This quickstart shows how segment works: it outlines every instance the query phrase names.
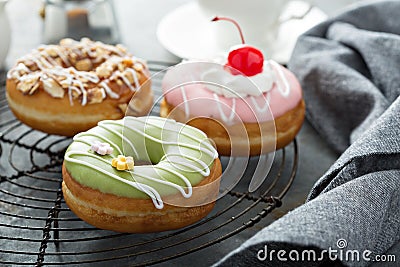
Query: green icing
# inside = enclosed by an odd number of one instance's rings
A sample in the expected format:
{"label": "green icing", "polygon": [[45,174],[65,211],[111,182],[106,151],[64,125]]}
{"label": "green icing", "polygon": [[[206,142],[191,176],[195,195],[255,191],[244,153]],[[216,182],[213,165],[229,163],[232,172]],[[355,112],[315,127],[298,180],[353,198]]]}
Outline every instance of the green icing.
{"label": "green icing", "polygon": [[[153,188],[162,196],[179,193],[178,189],[164,184],[157,181],[166,181],[171,182],[182,187],[186,187],[185,182],[180,178],[179,174],[188,179],[192,187],[204,180],[204,175],[199,170],[206,171],[205,166],[212,166],[216,152],[204,133],[192,127],[169,120],[157,117],[145,117],[139,118],[127,117],[122,120],[101,122],[95,127],[74,137],[74,141],[67,150],[65,157],[65,167],[74,179],[81,184],[103,192],[125,197],[140,198],[150,198],[143,191],[116,179],[111,176],[113,174],[127,181],[137,182]],[[111,160],[119,155],[131,156],[136,160],[150,161],[155,165],[135,166],[133,171],[119,171],[111,166]],[[107,142],[115,149],[111,155],[102,156],[90,150],[91,146],[95,141]]]}

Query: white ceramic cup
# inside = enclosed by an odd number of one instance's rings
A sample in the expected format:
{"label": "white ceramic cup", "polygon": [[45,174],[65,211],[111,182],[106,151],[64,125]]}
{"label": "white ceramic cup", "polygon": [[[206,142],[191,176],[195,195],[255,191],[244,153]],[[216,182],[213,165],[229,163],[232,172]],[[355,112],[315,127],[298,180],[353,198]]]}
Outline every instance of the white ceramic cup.
{"label": "white ceramic cup", "polygon": [[11,35],[9,22],[7,13],[5,8],[8,1],[6,0],[0,0],[0,68],[1,70],[4,66],[5,60],[8,52],[10,41],[10,35]]}
{"label": "white ceramic cup", "polygon": [[[225,16],[235,19],[239,24],[242,29],[246,43],[258,47],[268,54],[272,53],[273,47],[273,43],[279,28],[279,18],[284,8],[290,0],[201,0],[197,0],[200,9],[206,17],[212,18],[216,16]],[[225,21],[213,22],[213,40],[221,49],[226,50],[233,46],[241,43],[239,32],[233,24]]]}

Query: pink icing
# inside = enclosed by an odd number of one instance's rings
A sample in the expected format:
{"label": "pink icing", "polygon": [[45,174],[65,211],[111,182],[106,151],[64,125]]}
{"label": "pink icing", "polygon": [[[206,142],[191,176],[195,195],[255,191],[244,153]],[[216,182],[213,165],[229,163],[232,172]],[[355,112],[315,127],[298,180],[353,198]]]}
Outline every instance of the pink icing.
{"label": "pink icing", "polygon": [[[272,64],[272,68],[277,77],[273,84],[272,89],[258,96],[248,96],[241,98],[229,98],[219,95],[208,89],[206,84],[192,81],[202,80],[199,77],[199,72],[204,66],[199,66],[188,64],[183,67],[178,66],[171,69],[165,75],[162,86],[164,96],[167,102],[177,108],[185,111],[187,115],[195,117],[211,117],[223,121],[228,124],[232,124],[238,121],[246,123],[252,123],[269,121],[282,115],[297,106],[302,98],[302,92],[300,84],[294,75],[288,70],[282,66],[276,64]],[[279,88],[285,89],[285,81],[289,88],[289,92],[286,96],[280,92]],[[284,79],[281,79],[277,68],[281,68]],[[269,109],[267,102],[269,102]]]}

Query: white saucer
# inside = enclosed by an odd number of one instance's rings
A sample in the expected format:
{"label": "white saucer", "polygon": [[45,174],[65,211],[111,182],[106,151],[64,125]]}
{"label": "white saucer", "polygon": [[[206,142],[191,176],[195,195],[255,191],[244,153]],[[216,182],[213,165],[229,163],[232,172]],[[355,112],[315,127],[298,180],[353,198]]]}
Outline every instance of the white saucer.
{"label": "white saucer", "polygon": [[[179,57],[189,59],[206,59],[225,52],[212,41],[213,36],[210,18],[204,16],[198,6],[196,2],[192,2],[176,9],[164,17],[158,25],[157,36],[160,43],[169,51]],[[328,16],[319,9],[314,6],[305,16],[300,19],[290,19],[280,25],[275,46],[281,48],[276,52],[271,54],[271,51],[267,52],[268,57],[280,63],[287,63],[290,57],[298,36],[317,24],[325,20]],[[299,10],[307,9],[308,4],[301,1],[292,1],[282,15],[283,18],[289,18],[298,15]]]}

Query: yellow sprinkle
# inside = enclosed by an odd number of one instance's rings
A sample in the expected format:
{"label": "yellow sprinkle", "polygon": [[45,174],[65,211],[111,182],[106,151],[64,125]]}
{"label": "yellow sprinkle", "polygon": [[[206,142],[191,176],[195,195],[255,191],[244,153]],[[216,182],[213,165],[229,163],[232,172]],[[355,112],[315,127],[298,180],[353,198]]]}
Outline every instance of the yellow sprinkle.
{"label": "yellow sprinkle", "polygon": [[112,166],[115,167],[117,166],[118,159],[116,158],[115,157],[112,161]]}
{"label": "yellow sprinkle", "polygon": [[130,156],[126,157],[122,155],[118,155],[118,157],[113,159],[111,163],[111,165],[117,169],[118,170],[132,170],[134,167],[134,162],[133,157]]}
{"label": "yellow sprinkle", "polygon": [[118,163],[117,161],[117,167],[116,165],[117,170],[125,170],[126,168],[126,163],[124,162],[119,161]]}

